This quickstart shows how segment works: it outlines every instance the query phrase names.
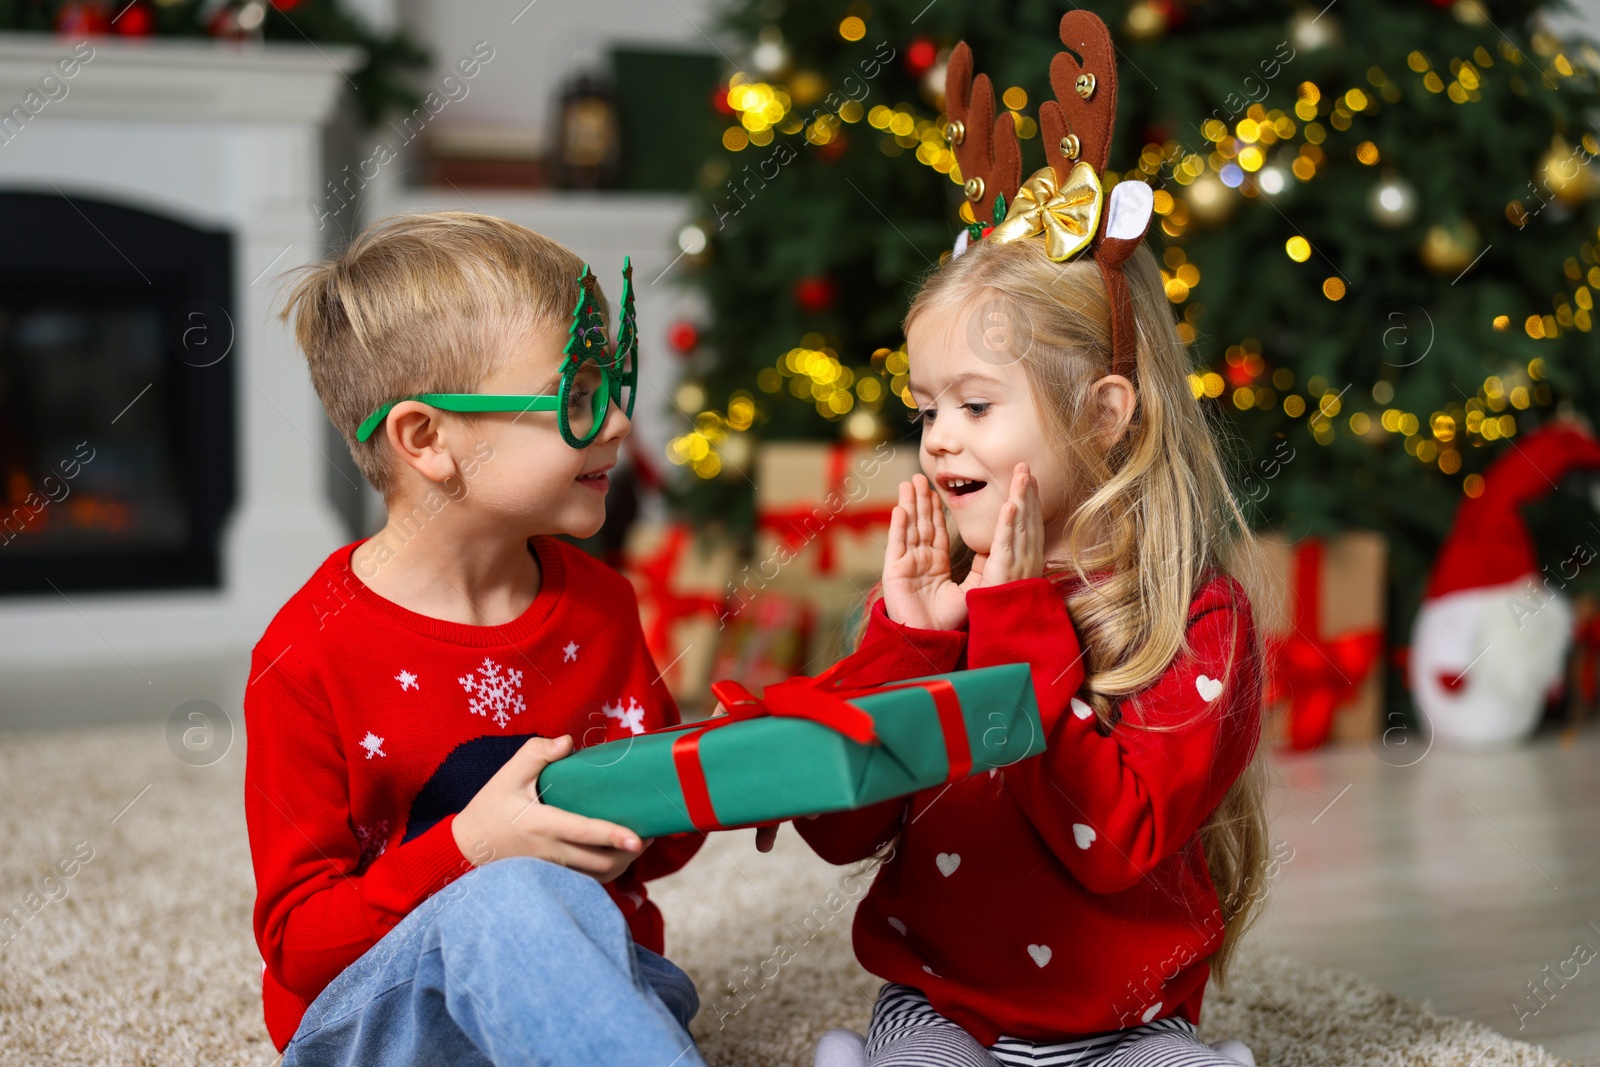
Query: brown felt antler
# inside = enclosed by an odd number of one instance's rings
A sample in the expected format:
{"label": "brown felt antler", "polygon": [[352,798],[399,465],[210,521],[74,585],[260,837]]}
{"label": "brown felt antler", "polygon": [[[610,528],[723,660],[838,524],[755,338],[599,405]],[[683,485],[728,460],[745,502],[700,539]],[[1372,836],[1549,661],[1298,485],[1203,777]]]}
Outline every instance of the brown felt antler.
{"label": "brown felt antler", "polygon": [[[1050,78],[1055,99],[1041,102],[1038,119],[1048,163],[1058,188],[1065,187],[1076,164],[1087,163],[1098,180],[1107,169],[1115,123],[1117,94],[1116,54],[1108,27],[1100,17],[1084,10],[1071,10],[1061,17],[1058,36],[1066,49],[1051,59]],[[1022,185],[1021,152],[1009,110],[994,118],[994,91],[987,75],[973,75],[971,50],[964,41],[953,50],[946,75],[946,108],[950,121],[948,132],[975,216],[982,223],[991,219],[996,195],[1004,195],[1008,207]],[[1112,372],[1131,378],[1135,372],[1137,340],[1131,297],[1122,264],[1142,243],[1151,215],[1151,189],[1139,180],[1124,180],[1114,189],[1086,251],[1099,264],[1112,314]]]}
{"label": "brown felt antler", "polygon": [[946,109],[949,120],[947,135],[953,147],[973,212],[979,222],[986,223],[991,219],[996,195],[1004,195],[1008,202],[1022,182],[1022,163],[1020,146],[1009,110],[996,117],[994,91],[987,74],[973,75],[972,53],[968,45],[962,41],[954,48],[948,63],[946,77]]}

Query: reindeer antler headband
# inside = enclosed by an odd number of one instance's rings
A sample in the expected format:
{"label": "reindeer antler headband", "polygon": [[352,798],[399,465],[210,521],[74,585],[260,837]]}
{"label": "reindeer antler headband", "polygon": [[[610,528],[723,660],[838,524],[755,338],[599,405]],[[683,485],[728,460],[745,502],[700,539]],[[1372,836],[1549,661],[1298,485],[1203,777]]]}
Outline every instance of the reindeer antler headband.
{"label": "reindeer antler headband", "polygon": [[1113,188],[1107,206],[1100,179],[1108,160],[1116,112],[1116,56],[1106,23],[1090,12],[1075,9],[1062,16],[1058,34],[1069,51],[1057,52],[1050,65],[1050,81],[1056,98],[1040,103],[1039,124],[1049,163],[1023,182],[1020,146],[1009,110],[996,117],[993,87],[986,74],[973,75],[972,52],[965,42],[958,43],[949,60],[946,79],[947,134],[966,182],[965,191],[975,217],[993,219],[992,228],[974,223],[959,235],[954,254],[960,256],[971,241],[983,239],[1006,242],[1043,236],[1043,251],[1052,261],[1064,261],[1087,252],[1100,266],[1112,313],[1112,372],[1131,378],[1135,367],[1136,339],[1131,300],[1123,265],[1143,239],[1151,219],[1154,191],[1142,180],[1124,179]]}

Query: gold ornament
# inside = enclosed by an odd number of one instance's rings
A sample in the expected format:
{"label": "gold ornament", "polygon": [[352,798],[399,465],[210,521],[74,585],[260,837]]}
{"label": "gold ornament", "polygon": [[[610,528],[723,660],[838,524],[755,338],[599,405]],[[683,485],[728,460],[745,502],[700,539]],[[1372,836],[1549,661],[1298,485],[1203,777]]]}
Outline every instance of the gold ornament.
{"label": "gold ornament", "polygon": [[1595,175],[1583,159],[1588,153],[1572,149],[1558,134],[1552,140],[1551,147],[1541,161],[1537,173],[1542,178],[1544,187],[1569,207],[1577,207],[1587,201],[1594,192],[1596,183]]}
{"label": "gold ornament", "polygon": [[977,175],[966,181],[964,188],[965,194],[969,201],[976,202],[984,198],[985,185],[983,179]]}
{"label": "gold ornament", "polygon": [[1080,151],[1080,142],[1077,136],[1073,134],[1069,134],[1061,139],[1059,147],[1062,154],[1069,159],[1077,159]]}
{"label": "gold ornament", "polygon": [[1146,0],[1142,0],[1130,9],[1126,19],[1127,30],[1135,39],[1146,42],[1159,38],[1167,28],[1167,16],[1157,5]]}
{"label": "gold ornament", "polygon": [[1044,233],[1046,254],[1053,262],[1066,260],[1085,247],[1092,239],[1098,227],[1104,197],[1098,176],[1088,163],[1079,162],[1072,169],[1065,184],[1058,186],[1055,171],[1048,165],[1034,173],[1021,187],[1009,203],[1006,218],[988,235],[991,240],[1003,243]]}
{"label": "gold ornament", "polygon": [[1469,221],[1463,219],[1454,223],[1433,225],[1427,232],[1419,250],[1420,258],[1429,269],[1441,274],[1457,274],[1470,265],[1478,252],[1479,236],[1476,227]]}
{"label": "gold ornament", "polygon": [[959,120],[954,120],[947,123],[945,134],[947,141],[952,147],[960,145],[964,141],[965,129],[964,123]]}
{"label": "gold ornament", "polygon": [[1214,226],[1226,221],[1237,207],[1240,197],[1209,169],[1188,186],[1184,194],[1191,216],[1197,224],[1204,226]]}
{"label": "gold ornament", "polygon": [[1096,86],[1096,80],[1094,74],[1087,72],[1083,72],[1076,78],[1075,88],[1080,97],[1087,101],[1092,95]]}

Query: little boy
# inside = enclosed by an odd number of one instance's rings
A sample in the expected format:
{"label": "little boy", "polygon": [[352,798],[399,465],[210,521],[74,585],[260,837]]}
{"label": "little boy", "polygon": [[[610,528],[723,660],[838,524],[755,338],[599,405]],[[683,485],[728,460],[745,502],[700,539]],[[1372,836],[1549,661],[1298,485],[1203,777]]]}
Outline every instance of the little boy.
{"label": "little boy", "polygon": [[502,220],[463,212],[398,217],[372,227],[336,259],[305,270],[286,307],[325,408],[389,510],[382,532],[336,550],[278,613],[255,649],[244,705],[248,741],[245,805],[257,890],[254,919],[268,1032],[287,1064],[703,1064],[686,1029],[699,1004],[691,980],[662,956],[662,920],[643,883],[682,867],[701,843],[697,837],[642,841],[628,829],[540,804],[535,783],[543,767],[578,747],[675,723],[679,713],[645,647],[632,588],[624,578],[550,535],[592,536],[604,520],[607,475],[630,428],[633,357],[631,289],[626,289],[616,350],[605,344],[605,302],[584,262],[552,240]]}

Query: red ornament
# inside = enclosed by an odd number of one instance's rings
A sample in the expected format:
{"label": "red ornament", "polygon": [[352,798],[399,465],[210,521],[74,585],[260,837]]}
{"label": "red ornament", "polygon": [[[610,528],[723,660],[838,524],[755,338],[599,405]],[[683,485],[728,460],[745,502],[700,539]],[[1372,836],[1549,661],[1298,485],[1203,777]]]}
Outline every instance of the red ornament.
{"label": "red ornament", "polygon": [[1244,387],[1249,385],[1254,381],[1256,376],[1251,373],[1247,364],[1242,361],[1237,364],[1230,363],[1226,369],[1225,374],[1232,387]]}
{"label": "red ornament", "polygon": [[111,24],[111,28],[119,35],[133,37],[141,37],[150,36],[154,31],[154,15],[152,9],[144,3],[135,2],[124,8]]}
{"label": "red ornament", "polygon": [[937,58],[937,47],[929,38],[915,38],[907,48],[905,63],[908,73],[914,77],[919,77],[933,66]]}
{"label": "red ornament", "polygon": [[59,34],[70,37],[81,37],[109,33],[110,16],[104,5],[90,0],[73,0],[61,6],[56,19],[56,29]]}
{"label": "red ornament", "polygon": [[811,276],[799,280],[794,287],[793,294],[796,304],[808,314],[820,314],[830,309],[835,301],[836,288],[832,280],[824,276]]}
{"label": "red ornament", "polygon": [[289,12],[300,6],[302,0],[270,0],[272,7],[283,12]]}
{"label": "red ornament", "polygon": [[690,323],[686,321],[675,322],[669,329],[668,336],[668,343],[672,349],[681,355],[689,355],[699,344],[698,330]]}
{"label": "red ornament", "polygon": [[714,110],[720,114],[731,117],[734,113],[734,109],[729,102],[728,97],[729,91],[727,87],[719,86],[713,89],[711,96],[711,103]]}

